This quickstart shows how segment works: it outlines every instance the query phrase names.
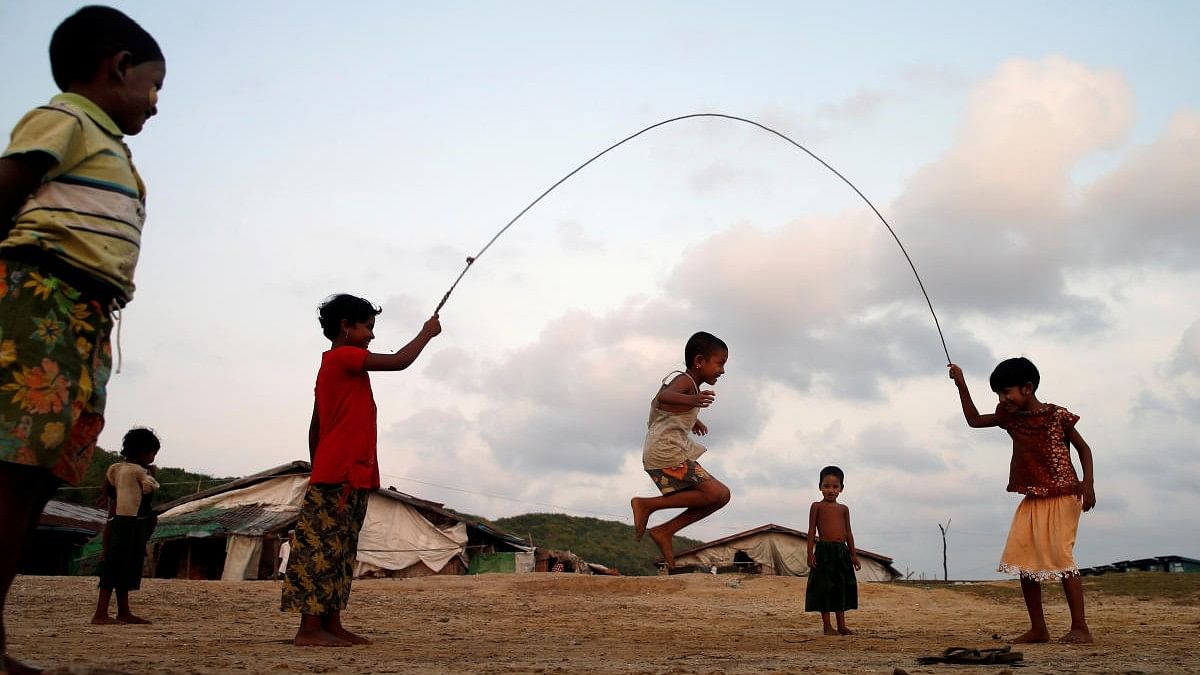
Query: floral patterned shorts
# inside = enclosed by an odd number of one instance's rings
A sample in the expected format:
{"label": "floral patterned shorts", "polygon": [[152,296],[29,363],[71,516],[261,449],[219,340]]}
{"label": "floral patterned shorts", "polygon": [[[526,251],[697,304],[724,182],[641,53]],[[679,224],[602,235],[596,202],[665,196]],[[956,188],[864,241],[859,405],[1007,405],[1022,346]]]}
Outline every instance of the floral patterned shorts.
{"label": "floral patterned shorts", "polygon": [[646,469],[647,473],[663,495],[667,495],[680,490],[692,488],[696,485],[711,479],[711,475],[697,462],[686,459],[684,463],[676,466],[659,469]]}
{"label": "floral patterned shorts", "polygon": [[78,485],[91,461],[97,439],[103,427],[107,384],[111,368],[111,349],[109,338],[113,325],[112,318],[99,301],[84,296],[79,290],[34,265],[0,258],[0,461],[46,468],[64,482]]}

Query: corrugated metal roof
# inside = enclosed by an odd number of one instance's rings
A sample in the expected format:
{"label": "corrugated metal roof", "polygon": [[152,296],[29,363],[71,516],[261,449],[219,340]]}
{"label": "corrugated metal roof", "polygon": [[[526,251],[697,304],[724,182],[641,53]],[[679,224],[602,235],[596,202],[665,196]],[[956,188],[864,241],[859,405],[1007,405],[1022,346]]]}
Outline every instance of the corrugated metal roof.
{"label": "corrugated metal roof", "polygon": [[207,508],[183,514],[176,517],[160,519],[151,538],[152,542],[187,537],[221,536],[231,534],[258,536],[286,528],[298,518],[298,510],[259,505],[244,505],[231,508]]}
{"label": "corrugated metal roof", "polygon": [[51,500],[46,506],[38,521],[38,527],[43,529],[50,528],[58,528],[97,532],[102,530],[107,519],[107,512],[96,508],[55,500]]}

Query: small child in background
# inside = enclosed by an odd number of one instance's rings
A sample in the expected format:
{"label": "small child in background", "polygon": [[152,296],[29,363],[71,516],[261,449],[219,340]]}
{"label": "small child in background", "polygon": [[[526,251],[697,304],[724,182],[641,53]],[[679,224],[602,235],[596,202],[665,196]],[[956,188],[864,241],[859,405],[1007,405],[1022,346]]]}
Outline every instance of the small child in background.
{"label": "small child in background", "polygon": [[709,429],[697,417],[700,408],[708,407],[714,401],[715,391],[699,389],[700,384],[714,385],[724,371],[729,349],[722,340],[706,332],[696,332],[685,344],[685,371],[674,371],[664,381],[651,403],[643,454],[643,467],[663,495],[651,498],[634,497],[631,501],[636,539],[640,541],[647,528],[649,516],[658,509],[685,508],[683,512],[668,521],[649,530],[649,535],[662,552],[667,572],[674,564],[672,537],[680,529],[710,515],[728,503],[730,496],[728,488],[709,473],[696,461],[707,449],[692,439],[689,434],[705,435]]}
{"label": "small child in background", "polygon": [[295,535],[295,531],[290,529],[280,544],[278,554],[279,563],[276,578],[281,578],[285,575],[291,551],[291,542]]}
{"label": "small child in background", "polygon": [[[855,633],[846,626],[844,612],[858,607],[856,570],[861,569],[853,539],[848,508],[836,501],[844,487],[844,473],[838,466],[826,466],[820,472],[819,487],[824,499],[811,504],[807,537],[807,561],[810,569],[806,591],[805,612],[821,612],[824,635],[850,635]],[[830,612],[836,615],[836,630],[831,623]]]}
{"label": "small child in background", "polygon": [[323,353],[315,385],[315,402],[309,429],[309,447],[312,470],[293,537],[282,590],[281,609],[301,612],[301,622],[292,644],[299,646],[346,646],[371,643],[368,639],[348,631],[341,623],[341,611],[347,606],[351,588],[359,534],[365,517],[369,494],[380,486],[377,453],[377,414],[368,371],[398,371],[409,367],[442,329],[437,314],[427,320],[415,338],[394,353],[372,353],[367,348],[374,337],[375,318],[382,310],[362,298],[343,294],[330,297],[319,307],[319,322],[331,348]]}
{"label": "small child in background", "polygon": [[[1015,513],[998,571],[1018,574],[1031,625],[1030,631],[1014,639],[1013,643],[1040,643],[1050,641],[1042,604],[1041,580],[1061,578],[1071,616],[1071,629],[1059,641],[1067,643],[1089,643],[1094,641],[1085,619],[1083,587],[1073,554],[1080,515],[1096,506],[1092,451],[1075,427],[1080,417],[1060,406],[1039,401],[1036,396],[1041,376],[1032,361],[1022,357],[1003,360],[990,375],[990,387],[1000,397],[994,414],[980,414],[971,398],[961,367],[949,363],[949,375],[957,387],[965,419],[972,428],[999,426],[1014,440],[1007,491],[1025,494]],[[1070,445],[1075,446],[1083,473],[1081,482],[1070,459]]]}
{"label": "small child in background", "polygon": [[[99,574],[99,596],[91,623],[99,625],[120,623],[145,624],[151,622],[133,614],[129,606],[129,590],[139,590],[147,541],[152,533],[156,522],[151,510],[152,493],[160,487],[154,476],[156,468],[153,464],[161,443],[151,429],[134,427],[124,435],[121,454],[125,461],[115,463],[107,469],[103,490],[109,506],[109,518],[103,534],[103,550]],[[110,598],[115,589],[117,596],[117,614],[115,619],[109,616]]]}

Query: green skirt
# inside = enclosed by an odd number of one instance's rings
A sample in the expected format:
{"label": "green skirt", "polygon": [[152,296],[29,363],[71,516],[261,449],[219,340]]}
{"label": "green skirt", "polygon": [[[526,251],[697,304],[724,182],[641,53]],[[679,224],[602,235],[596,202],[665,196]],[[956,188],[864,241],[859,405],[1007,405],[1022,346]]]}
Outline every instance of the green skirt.
{"label": "green skirt", "polygon": [[98,572],[100,589],[123,591],[137,590],[140,588],[147,542],[153,529],[150,519],[133,516],[121,516],[117,515],[107,522],[107,547],[104,551]]}
{"label": "green skirt", "polygon": [[816,542],[814,550],[816,565],[809,573],[805,602],[805,611],[820,612],[840,612],[858,608],[857,583],[848,545],[843,542]]}

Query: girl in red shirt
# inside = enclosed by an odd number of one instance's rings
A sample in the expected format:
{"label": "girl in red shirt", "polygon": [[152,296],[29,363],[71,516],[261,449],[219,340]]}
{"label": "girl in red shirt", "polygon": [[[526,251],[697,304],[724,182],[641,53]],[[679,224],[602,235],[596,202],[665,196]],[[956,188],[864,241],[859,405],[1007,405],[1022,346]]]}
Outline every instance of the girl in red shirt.
{"label": "girl in red shirt", "polygon": [[281,610],[299,610],[302,621],[293,643],[298,646],[346,646],[371,642],[343,628],[339,612],[348,605],[359,533],[366,512],[368,495],[380,486],[376,447],[376,412],[368,372],[402,370],[413,364],[430,340],[442,331],[437,314],[426,321],[417,336],[394,354],[368,352],[376,318],[382,310],[362,298],[343,294],[331,297],[319,307],[319,320],[325,336],[331,340],[330,349],[323,353],[315,388],[315,403],[309,431],[309,448],[312,472],[293,537],[282,593]]}

